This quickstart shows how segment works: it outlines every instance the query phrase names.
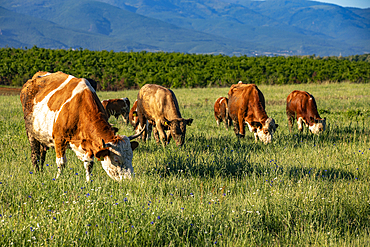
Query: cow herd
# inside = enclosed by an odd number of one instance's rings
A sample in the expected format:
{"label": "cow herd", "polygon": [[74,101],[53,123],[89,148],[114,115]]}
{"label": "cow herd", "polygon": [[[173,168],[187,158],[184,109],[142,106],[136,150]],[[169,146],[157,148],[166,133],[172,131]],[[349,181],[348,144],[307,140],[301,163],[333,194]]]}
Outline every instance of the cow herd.
{"label": "cow herd", "polygon": [[[228,98],[224,97],[218,98],[214,105],[214,115],[218,126],[222,121],[227,129],[233,123],[234,127],[234,131],[237,136],[241,137],[245,137],[245,124],[248,125],[250,132],[254,132],[256,142],[259,139],[266,144],[270,143],[278,126],[275,122],[273,118],[269,118],[265,110],[265,100],[263,95],[256,85],[252,84],[244,84],[240,82],[237,84],[232,85],[228,93]],[[303,132],[303,122],[308,127],[310,132],[314,134],[319,134],[325,130],[326,122],[326,118],[322,119],[319,115],[315,99],[312,95],[306,92],[296,90],[288,95],[286,102],[286,112],[288,119],[290,132],[294,123],[294,118],[296,118],[299,130]]]}
{"label": "cow herd", "polygon": [[[80,160],[84,162],[86,173],[86,181],[90,180],[94,157],[100,160],[104,170],[113,179],[118,181],[135,176],[132,164],[133,152],[140,144],[132,139],[139,138],[143,140],[150,138],[152,131],[156,142],[166,146],[173,137],[177,145],[182,146],[185,140],[186,128],[192,124],[193,118],[185,119],[181,115],[176,97],[172,90],[153,84],[146,84],[140,89],[136,100],[130,110],[130,102],[128,98],[104,100],[100,101],[96,93],[96,83],[61,72],[52,73],[44,72],[37,72],[32,78],[25,83],[21,91],[20,97],[24,114],[25,125],[28,138],[31,145],[31,155],[32,163],[37,171],[42,170],[46,155],[46,151],[52,146],[55,150],[58,169],[57,178],[61,175],[67,161],[65,154],[67,148],[72,149]],[[263,95],[256,85],[239,83],[231,86],[228,94],[228,98],[222,97],[216,100],[214,107],[214,112],[217,124],[224,122],[226,129],[233,124],[235,134],[239,137],[245,137],[245,124],[253,132],[256,140],[260,139],[265,144],[270,143],[278,126],[272,118],[268,117],[265,108],[265,100]],[[303,130],[303,122],[313,134],[318,134],[325,130],[326,119],[320,119],[314,97],[306,92],[294,91],[288,96],[286,112],[288,117],[290,131],[296,117],[299,130]],[[129,137],[115,134],[119,130],[108,123],[109,116],[117,117],[122,116],[125,123],[129,123],[134,127],[136,134]]]}

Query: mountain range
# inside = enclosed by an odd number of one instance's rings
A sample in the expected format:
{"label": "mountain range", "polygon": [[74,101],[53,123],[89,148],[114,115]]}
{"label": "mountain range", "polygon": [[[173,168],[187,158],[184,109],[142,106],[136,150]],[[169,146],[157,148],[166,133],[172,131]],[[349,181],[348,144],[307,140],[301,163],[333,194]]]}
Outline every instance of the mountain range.
{"label": "mountain range", "polygon": [[152,51],[236,55],[297,55],[342,56],[370,53],[370,9],[351,8],[319,2],[302,0],[269,0],[261,1],[239,0],[77,0],[0,0],[0,47],[30,47],[35,46],[54,49],[77,49],[127,51]]}

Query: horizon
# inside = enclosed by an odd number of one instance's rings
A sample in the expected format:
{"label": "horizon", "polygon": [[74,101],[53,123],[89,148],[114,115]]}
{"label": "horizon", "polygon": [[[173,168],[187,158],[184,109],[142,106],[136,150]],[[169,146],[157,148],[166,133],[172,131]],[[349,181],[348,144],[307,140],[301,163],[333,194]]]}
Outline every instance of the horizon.
{"label": "horizon", "polygon": [[311,0],[314,1],[326,3],[338,5],[342,7],[352,7],[366,9],[366,8],[370,8],[370,1],[368,0]]}

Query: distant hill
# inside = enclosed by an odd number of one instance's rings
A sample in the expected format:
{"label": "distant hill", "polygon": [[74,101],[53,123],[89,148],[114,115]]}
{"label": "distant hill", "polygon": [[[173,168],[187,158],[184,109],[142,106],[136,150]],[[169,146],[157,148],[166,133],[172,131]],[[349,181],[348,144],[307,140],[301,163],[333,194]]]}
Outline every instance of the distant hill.
{"label": "distant hill", "polygon": [[0,0],[0,35],[0,46],[20,47],[37,45],[41,47],[56,48],[82,47],[86,49],[124,51],[128,50],[171,51],[190,53],[220,53],[230,55],[237,54],[258,55],[262,54],[295,55],[315,54],[321,56],[362,54],[370,51],[370,9],[346,8],[335,5],[311,1],[297,0],[284,1],[280,0],[255,1],[241,0],[104,0],[97,1],[79,0],[67,1],[51,0]]}
{"label": "distant hill", "polygon": [[77,30],[72,29],[61,26],[49,21],[13,12],[0,7],[0,47],[26,47],[30,48],[35,45],[41,47],[54,49],[83,48],[87,47],[91,50],[109,50],[124,51],[148,49],[160,49],[156,47],[144,45],[129,40],[125,40],[108,37],[104,35]]}

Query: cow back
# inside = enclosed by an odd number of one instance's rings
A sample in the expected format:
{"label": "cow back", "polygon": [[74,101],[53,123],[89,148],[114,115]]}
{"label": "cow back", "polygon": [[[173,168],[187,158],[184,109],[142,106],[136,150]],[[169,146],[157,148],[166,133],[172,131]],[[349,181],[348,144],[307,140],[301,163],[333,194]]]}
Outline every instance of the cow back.
{"label": "cow back", "polygon": [[250,118],[251,123],[252,121],[264,122],[268,118],[265,109],[265,99],[262,93],[259,89],[255,84],[235,84],[231,86],[231,87],[228,93],[229,98],[228,103],[229,114],[232,119],[236,122],[238,116],[238,112],[243,112],[244,117]]}
{"label": "cow back", "polygon": [[139,111],[144,113],[145,117],[153,121],[164,118],[170,120],[177,118],[181,118],[181,114],[179,110],[178,102],[173,91],[164,87],[158,85],[150,84],[145,84],[140,90],[138,94],[138,102],[137,106]]}
{"label": "cow back", "polygon": [[307,116],[308,118],[312,116],[313,118],[317,119],[321,119],[318,112],[317,107],[316,101],[313,95],[309,93],[304,91],[295,90],[287,96],[287,112],[295,113],[295,114]]}

